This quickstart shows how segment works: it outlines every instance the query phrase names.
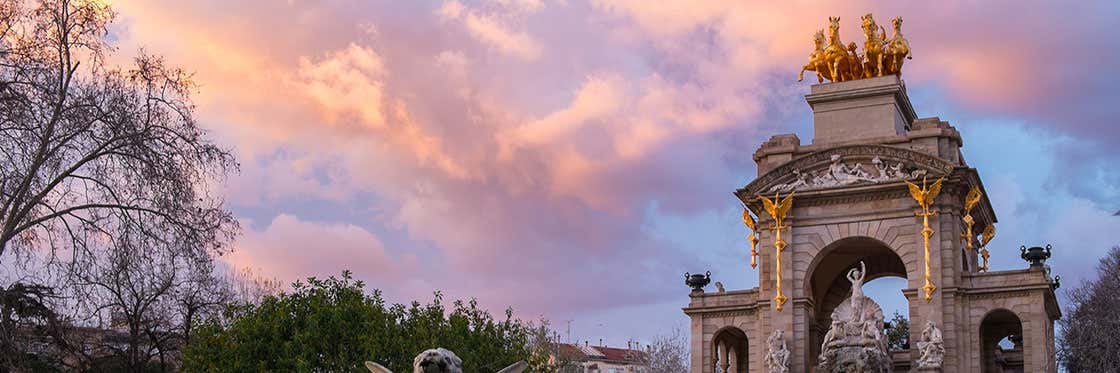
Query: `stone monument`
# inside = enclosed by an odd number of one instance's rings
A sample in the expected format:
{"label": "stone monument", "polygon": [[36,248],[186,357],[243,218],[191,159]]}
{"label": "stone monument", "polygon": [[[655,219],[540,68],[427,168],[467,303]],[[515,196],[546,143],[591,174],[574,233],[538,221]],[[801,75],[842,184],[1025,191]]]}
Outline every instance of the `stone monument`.
{"label": "stone monument", "polygon": [[[834,17],[813,40],[814,49],[804,69],[818,75],[804,99],[812,111],[812,140],[806,144],[795,134],[778,134],[763,142],[753,153],[758,175],[733,193],[745,208],[742,221],[747,231],[743,262],[710,269],[726,289],[720,292],[691,291],[684,312],[690,317],[691,373],[768,373],[783,342],[788,353],[788,371],[799,373],[856,362],[868,371],[901,372],[916,370],[975,373],[998,370],[1055,373],[1054,323],[1061,315],[1054,289],[1058,282],[1047,273],[1042,248],[1021,255],[1033,265],[1009,270],[988,270],[989,243],[995,234],[996,214],[977,170],[965,160],[961,135],[952,124],[937,117],[919,117],[910,101],[900,70],[910,55],[900,19],[891,20],[892,36],[869,15],[856,20],[867,40],[860,54],[840,39],[840,19]],[[892,276],[906,280],[899,290],[907,298],[911,345],[882,346],[882,310],[862,294],[857,284]],[[758,287],[738,290],[722,273],[757,270]],[[707,274],[690,277],[690,286],[708,284]],[[991,255],[1007,255],[1006,248],[992,248]],[[771,340],[781,330],[781,340]]]}
{"label": "stone monument", "polygon": [[871,299],[863,295],[862,284],[866,274],[866,266],[861,260],[859,269],[850,269],[846,276],[852,287],[852,294],[832,312],[832,326],[825,336],[821,347],[822,351],[818,360],[818,371],[833,373],[884,373],[890,371],[892,363],[881,330],[884,323],[884,316],[880,306]]}

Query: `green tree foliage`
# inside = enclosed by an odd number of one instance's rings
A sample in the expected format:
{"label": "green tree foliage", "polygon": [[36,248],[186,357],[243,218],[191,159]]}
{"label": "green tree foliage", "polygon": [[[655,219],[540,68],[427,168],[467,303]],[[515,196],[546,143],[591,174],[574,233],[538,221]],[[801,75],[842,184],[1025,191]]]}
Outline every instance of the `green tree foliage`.
{"label": "green tree foliage", "polygon": [[350,271],[343,271],[341,278],[331,277],[325,280],[313,278],[293,284],[293,292],[264,297],[259,303],[230,306],[222,319],[212,320],[201,327],[183,354],[184,371],[363,371],[362,363],[367,360],[376,362],[398,372],[410,371],[413,358],[420,352],[429,348],[442,347],[452,350],[464,361],[464,372],[495,372],[517,361],[526,360],[539,366],[544,358],[532,355],[534,330],[540,327],[512,318],[512,310],[507,310],[504,319],[497,320],[474,301],[454,301],[448,310],[441,293],[436,292],[431,302],[387,305],[378,289],[366,294],[363,282],[352,279]]}
{"label": "green tree foliage", "polygon": [[903,315],[896,311],[888,322],[889,326],[885,330],[884,334],[887,338],[888,342],[888,349],[892,351],[900,350],[908,348],[910,332],[908,319]]}

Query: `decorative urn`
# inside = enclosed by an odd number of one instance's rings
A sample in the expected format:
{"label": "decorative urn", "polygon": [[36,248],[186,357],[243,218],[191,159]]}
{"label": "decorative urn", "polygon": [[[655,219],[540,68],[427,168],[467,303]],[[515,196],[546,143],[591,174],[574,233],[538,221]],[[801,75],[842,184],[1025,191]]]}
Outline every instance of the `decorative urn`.
{"label": "decorative urn", "polygon": [[1051,257],[1051,245],[1047,244],[1045,249],[1037,246],[1029,248],[1021,245],[1021,258],[1030,263],[1030,267],[1042,267],[1047,259]]}
{"label": "decorative urn", "polygon": [[702,288],[710,283],[710,270],[704,274],[690,274],[686,272],[685,277],[685,284],[692,288],[692,292],[702,293],[704,290]]}

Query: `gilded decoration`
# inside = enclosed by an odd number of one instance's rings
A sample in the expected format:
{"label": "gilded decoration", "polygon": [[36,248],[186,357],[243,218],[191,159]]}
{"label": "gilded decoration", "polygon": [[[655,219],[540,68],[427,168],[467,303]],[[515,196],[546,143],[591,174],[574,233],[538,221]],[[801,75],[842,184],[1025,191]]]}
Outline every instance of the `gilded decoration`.
{"label": "gilded decoration", "polygon": [[798,81],[802,81],[807,70],[815,73],[818,83],[826,81],[835,82],[890,75],[901,76],[901,70],[905,60],[912,59],[909,42],[902,34],[902,17],[897,17],[891,20],[893,35],[888,38],[884,27],[876,23],[871,13],[861,16],[861,28],[864,36],[863,51],[858,51],[856,42],[845,43],[840,39],[840,17],[829,17],[827,38],[824,29],[817,30],[812,37],[812,49],[806,63],[798,74]]}
{"label": "gilded decoration", "polygon": [[921,232],[923,238],[924,256],[924,284],[922,288],[925,294],[924,298],[927,302],[932,299],[932,295],[936,288],[931,279],[931,270],[929,240],[935,232],[929,225],[928,218],[937,213],[929,210],[936,198],[940,194],[942,183],[945,178],[940,178],[928,187],[924,178],[921,187],[908,181],[906,183],[913,198],[923,210],[915,215],[923,218],[923,228]]}
{"label": "gilded decoration", "polygon": [[784,305],[788,299],[783,293],[782,288],[782,268],[781,253],[787,247],[787,243],[781,236],[782,230],[789,228],[790,226],[784,223],[792,206],[793,193],[789,193],[784,199],[780,199],[780,194],[775,194],[774,201],[764,196],[760,196],[766,211],[774,221],[773,225],[767,229],[775,232],[775,239],[774,243],[775,251],[775,255],[776,295],[774,299],[777,311],[782,311]]}

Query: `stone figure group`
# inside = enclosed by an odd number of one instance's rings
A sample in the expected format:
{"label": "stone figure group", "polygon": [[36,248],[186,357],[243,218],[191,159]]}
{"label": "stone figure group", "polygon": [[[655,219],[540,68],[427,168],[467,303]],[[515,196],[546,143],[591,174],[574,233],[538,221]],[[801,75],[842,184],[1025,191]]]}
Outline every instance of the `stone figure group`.
{"label": "stone figure group", "polygon": [[928,320],[922,333],[921,338],[916,344],[920,354],[917,363],[918,370],[933,370],[940,369],[942,365],[945,351],[942,333],[936,326],[932,320]]}
{"label": "stone figure group", "polygon": [[816,32],[813,38],[814,49],[810,54],[808,63],[804,65],[798,75],[798,81],[802,81],[805,70],[815,72],[819,83],[823,83],[826,79],[832,82],[837,82],[888,75],[900,75],[903,63],[907,59],[912,59],[908,41],[901,33],[902,17],[892,19],[893,37],[887,38],[885,29],[876,23],[871,13],[860,18],[865,40],[863,53],[857,52],[857,46],[854,42],[845,44],[841,41],[839,33],[839,17],[829,17],[830,24],[827,41],[823,29]]}
{"label": "stone figure group", "polygon": [[[424,351],[417,355],[413,362],[413,373],[463,373],[462,366],[463,361],[451,351],[443,348],[437,348]],[[528,368],[528,364],[524,361],[520,361],[499,371],[499,373],[520,373],[524,371]],[[371,373],[393,373],[390,370],[376,363],[366,360],[365,365]]]}
{"label": "stone figure group", "polygon": [[915,168],[911,171],[904,170],[902,162],[891,163],[883,160],[877,156],[872,159],[872,168],[866,168],[861,162],[850,165],[843,162],[842,157],[838,154],[833,154],[830,158],[830,163],[827,169],[815,171],[793,170],[794,180],[788,183],[776,184],[770,188],[768,192],[787,192],[836,187],[864,183],[878,183],[916,179],[926,174],[925,170]]}
{"label": "stone figure group", "polygon": [[776,330],[768,337],[767,342],[768,350],[763,362],[767,368],[768,373],[789,373],[789,362],[791,354],[784,337],[784,330]]}
{"label": "stone figure group", "polygon": [[850,269],[845,277],[852,283],[852,293],[846,302],[842,302],[833,312],[831,326],[822,343],[821,353],[818,359],[818,371],[837,373],[883,373],[891,370],[891,360],[888,353],[886,341],[881,332],[884,317],[880,306],[862,293],[862,284],[866,275],[866,265],[860,261],[859,268]]}

